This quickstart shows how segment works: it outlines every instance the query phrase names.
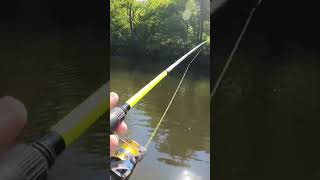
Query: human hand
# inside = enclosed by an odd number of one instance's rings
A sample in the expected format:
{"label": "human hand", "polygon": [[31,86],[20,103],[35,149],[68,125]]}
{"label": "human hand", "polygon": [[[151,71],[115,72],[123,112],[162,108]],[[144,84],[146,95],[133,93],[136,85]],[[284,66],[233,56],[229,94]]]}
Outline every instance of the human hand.
{"label": "human hand", "polygon": [[[117,147],[119,142],[119,141],[116,135],[110,135],[110,157],[112,153]],[[113,92],[111,92],[110,95],[110,109],[111,109],[117,105],[119,98],[117,94]],[[121,122],[121,123],[117,129],[116,128],[116,132],[121,134],[126,132],[127,130],[127,125],[123,122]]]}
{"label": "human hand", "polygon": [[12,145],[21,131],[24,127],[27,121],[27,112],[23,103],[12,97],[7,96],[5,97],[0,98],[0,152],[4,152],[6,150]]}

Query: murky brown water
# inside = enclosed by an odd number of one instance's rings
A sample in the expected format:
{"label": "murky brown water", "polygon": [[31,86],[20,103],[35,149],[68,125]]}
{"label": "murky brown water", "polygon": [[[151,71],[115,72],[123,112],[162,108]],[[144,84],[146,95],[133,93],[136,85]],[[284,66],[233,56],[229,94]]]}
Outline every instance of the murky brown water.
{"label": "murky brown water", "polygon": [[[320,73],[319,33],[320,27],[318,22],[319,14],[317,1],[301,7],[301,1],[280,1],[276,2],[264,1],[257,10],[244,36],[229,68],[214,98],[212,109],[214,125],[213,134],[213,143],[215,148],[211,150],[216,155],[213,179],[234,180],[268,180],[299,179],[311,180],[320,178],[319,162],[320,158],[319,152],[320,148],[318,141],[320,135],[319,126]],[[230,1],[215,14],[216,16],[212,19],[215,24],[215,40],[213,57],[215,65],[214,74],[219,74],[243,26],[252,6],[256,1]]]}
{"label": "murky brown water", "polygon": [[[149,146],[146,157],[137,165],[130,180],[152,179],[155,180],[185,180],[189,179],[200,180],[210,180],[210,114],[209,85],[208,69],[202,70],[196,69],[197,61],[209,61],[209,59],[198,59],[190,69],[175,99],[168,112],[155,137]],[[129,128],[128,134],[124,138],[131,138],[144,145],[156,126],[170,100],[173,93],[180,80],[183,71],[187,63],[184,63],[165,79],[132,109],[129,112],[125,120]],[[111,67],[110,90],[119,94],[121,103],[125,101],[150,81],[166,67],[170,65],[170,62],[162,62],[142,63],[135,59],[129,59],[112,57],[111,60]]]}

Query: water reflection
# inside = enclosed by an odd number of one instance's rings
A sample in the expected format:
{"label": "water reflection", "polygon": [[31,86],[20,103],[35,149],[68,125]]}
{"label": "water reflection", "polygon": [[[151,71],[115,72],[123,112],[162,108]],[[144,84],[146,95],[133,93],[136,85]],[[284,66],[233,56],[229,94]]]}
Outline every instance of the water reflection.
{"label": "water reflection", "polygon": [[[197,68],[191,68],[174,101],[152,142],[149,144],[147,155],[143,161],[139,164],[131,178],[132,180],[137,179],[144,179],[149,176],[153,179],[184,179],[177,176],[180,172],[187,171],[200,174],[206,179],[210,179],[210,162],[209,158],[210,144],[209,96],[209,80],[205,73],[201,74]],[[135,139],[141,144],[145,144],[159,121],[181,77],[184,66],[174,72],[170,75],[128,113],[126,120],[129,127],[129,131],[126,137]],[[110,86],[111,90],[117,92],[120,96],[120,101],[123,102],[136,92],[159,73],[165,65],[160,65],[153,63],[152,72],[145,72],[140,70],[146,68],[150,71],[144,64],[131,64],[122,58],[119,62],[119,57],[111,61],[111,79]],[[135,67],[139,66],[139,69]]]}

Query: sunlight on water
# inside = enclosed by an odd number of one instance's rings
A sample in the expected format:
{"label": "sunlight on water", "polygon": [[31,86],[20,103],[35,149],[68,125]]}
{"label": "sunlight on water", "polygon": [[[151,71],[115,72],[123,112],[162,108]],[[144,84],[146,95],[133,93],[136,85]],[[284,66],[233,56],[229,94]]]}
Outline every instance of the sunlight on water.
{"label": "sunlight on water", "polygon": [[182,173],[178,176],[177,180],[201,180],[203,179],[199,176],[198,176],[191,172],[187,170],[186,170],[182,171]]}

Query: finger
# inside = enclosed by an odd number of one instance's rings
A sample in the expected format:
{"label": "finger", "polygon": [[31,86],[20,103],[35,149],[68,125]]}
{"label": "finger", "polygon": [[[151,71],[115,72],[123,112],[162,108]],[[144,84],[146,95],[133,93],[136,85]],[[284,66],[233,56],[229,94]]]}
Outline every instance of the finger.
{"label": "finger", "polygon": [[110,94],[110,109],[112,109],[115,105],[116,107],[117,102],[118,104],[119,97],[116,93],[112,92]]}
{"label": "finger", "polygon": [[116,132],[120,134],[123,134],[127,132],[127,124],[125,122],[121,122],[121,124],[116,128]]}
{"label": "finger", "polygon": [[0,151],[4,150],[4,149],[8,148],[9,145],[12,144],[21,131],[25,125],[27,121],[27,112],[23,103],[12,97],[6,96],[7,97],[0,98]]}
{"label": "finger", "polygon": [[114,149],[115,151],[118,145],[118,138],[114,135],[110,135],[110,157],[114,151]]}

